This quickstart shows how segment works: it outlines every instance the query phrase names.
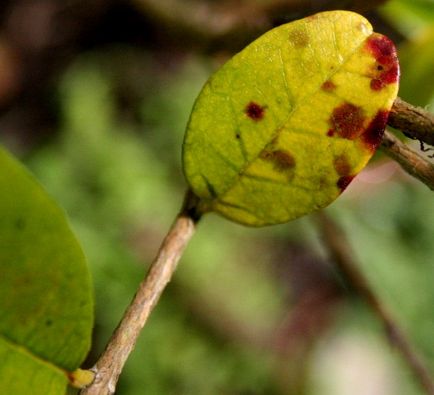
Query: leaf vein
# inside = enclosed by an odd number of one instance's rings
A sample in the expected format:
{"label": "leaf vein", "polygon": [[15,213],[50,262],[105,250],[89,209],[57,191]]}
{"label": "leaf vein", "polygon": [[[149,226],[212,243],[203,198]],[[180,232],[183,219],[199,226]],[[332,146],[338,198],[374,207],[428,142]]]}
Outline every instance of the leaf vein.
{"label": "leaf vein", "polygon": [[18,353],[23,354],[27,356],[38,363],[43,365],[63,375],[67,376],[67,370],[60,367],[38,355],[24,346],[18,344],[5,335],[0,333],[0,341],[4,342],[8,346]]}

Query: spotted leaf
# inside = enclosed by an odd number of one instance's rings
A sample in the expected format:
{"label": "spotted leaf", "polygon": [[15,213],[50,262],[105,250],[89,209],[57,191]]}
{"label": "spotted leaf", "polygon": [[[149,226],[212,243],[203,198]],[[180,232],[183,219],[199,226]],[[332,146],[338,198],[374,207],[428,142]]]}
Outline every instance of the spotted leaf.
{"label": "spotted leaf", "polygon": [[371,25],[364,17],[349,11],[332,11],[322,13],[278,27],[266,33],[232,58],[207,81],[195,104],[187,128],[183,149],[183,162],[185,175],[192,189],[201,199],[200,207],[202,211],[214,211],[243,224],[258,226],[286,222],[326,206],[335,200],[367,163],[380,143],[389,112],[398,91],[399,66],[394,45],[387,37],[373,32]]}

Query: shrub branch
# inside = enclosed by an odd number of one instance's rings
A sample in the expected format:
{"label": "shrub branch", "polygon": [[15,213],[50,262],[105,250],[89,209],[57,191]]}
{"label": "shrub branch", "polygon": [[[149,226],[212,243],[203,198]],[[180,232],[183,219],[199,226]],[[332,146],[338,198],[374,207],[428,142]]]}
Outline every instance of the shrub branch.
{"label": "shrub branch", "polygon": [[389,126],[400,130],[408,137],[419,140],[432,146],[434,146],[434,115],[431,113],[419,107],[414,106],[406,102],[398,97],[395,101],[391,110],[388,121]]}
{"label": "shrub branch", "polygon": [[156,305],[166,285],[170,281],[184,250],[194,233],[196,224],[200,217],[196,210],[197,198],[189,191],[186,195],[183,207],[165,238],[145,278],[139,286],[138,290],[122,319],[112,336],[106,348],[93,368],[95,378],[92,384],[81,391],[81,395],[108,395],[114,394],[117,382],[120,374],[128,357],[135,345],[139,335],[151,312]]}
{"label": "shrub branch", "polygon": [[[81,395],[109,395],[114,394],[119,376],[129,355],[135,346],[137,339],[151,312],[156,305],[165,287],[170,280],[185,249],[195,230],[200,215],[197,209],[198,198],[188,191],[181,211],[162,243],[161,247],[146,276],[112,336],[106,348],[92,369],[96,375],[93,383],[81,391]],[[324,238],[341,271],[363,299],[367,302],[382,321],[390,338],[400,351],[429,395],[434,395],[434,385],[426,369],[420,359],[411,348],[407,340],[373,292],[353,261],[352,254],[341,233],[333,222],[323,215],[319,215],[320,223],[323,230]],[[397,98],[389,118],[389,125],[401,130],[407,135],[432,145],[433,127],[434,123],[432,115]],[[386,130],[382,142],[381,147],[390,157],[398,162],[407,172],[422,181],[434,191],[434,165],[409,148]]]}
{"label": "shrub branch", "polygon": [[432,190],[434,190],[434,164],[424,158],[414,151],[407,145],[403,143],[391,133],[387,131],[385,131],[381,145],[381,147],[386,154],[401,165],[401,166],[406,172],[424,183]]}
{"label": "shrub branch", "polygon": [[434,395],[434,383],[429,372],[422,359],[416,352],[411,345],[408,339],[387,309],[383,304],[363,274],[358,268],[354,253],[344,233],[335,221],[322,211],[317,214],[318,225],[325,245],[332,259],[342,276],[358,295],[371,309],[382,323],[384,327],[386,334],[390,341],[398,350],[412,371],[415,377],[428,395]]}

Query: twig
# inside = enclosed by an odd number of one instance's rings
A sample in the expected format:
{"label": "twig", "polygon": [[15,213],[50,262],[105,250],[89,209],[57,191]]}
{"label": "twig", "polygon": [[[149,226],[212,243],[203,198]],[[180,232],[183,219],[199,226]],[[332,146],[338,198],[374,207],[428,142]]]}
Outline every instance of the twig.
{"label": "twig", "polygon": [[[172,277],[183,251],[194,233],[196,223],[200,217],[196,209],[197,199],[192,193],[188,191],[184,206],[162,244],[156,258],[152,264],[146,277],[140,285],[135,297],[126,311],[119,325],[112,336],[105,350],[92,370],[95,372],[95,379],[91,385],[81,391],[81,395],[104,395],[113,394],[120,374],[126,361],[136,342],[141,330],[145,324],[151,312],[156,305],[165,287]],[[325,232],[337,262],[341,269],[361,295],[381,318],[390,336],[405,357],[415,373],[430,395],[434,395],[434,386],[425,368],[418,358],[411,349],[407,341],[370,289],[362,275],[357,270],[351,259],[351,253],[341,246],[337,249],[340,244],[339,239],[333,237],[337,232]],[[427,161],[402,143],[390,133],[386,132],[382,142],[382,148],[409,173],[417,178],[434,190],[434,165]],[[431,143],[429,139],[429,117],[422,118],[423,112],[412,109],[403,111],[400,106],[411,108],[399,99],[395,104],[392,119],[388,123],[397,127],[395,121],[404,126],[409,134],[410,129],[419,131],[426,142]],[[322,219],[323,227],[331,227],[330,221]]]}
{"label": "twig", "polygon": [[434,190],[434,164],[428,161],[415,152],[405,144],[395,137],[392,133],[385,131],[382,141],[381,146],[384,152],[394,160],[399,163],[404,170],[427,185],[432,190]]}
{"label": "twig", "polygon": [[401,130],[406,136],[426,143],[433,146],[434,144],[434,115],[431,113],[419,107],[414,106],[404,101],[398,97],[395,101],[389,115],[388,125],[394,128]]}
{"label": "twig", "polygon": [[189,191],[186,196],[183,208],[165,238],[156,257],[130,305],[125,312],[121,321],[111,338],[105,350],[95,365],[92,369],[95,373],[95,378],[92,384],[81,391],[81,395],[104,395],[113,394],[120,374],[126,361],[136,342],[139,335],[151,312],[156,305],[165,287],[170,280],[177,266],[179,260],[185,248],[195,231],[196,224],[200,217],[196,210],[197,198]]}
{"label": "twig", "polygon": [[429,395],[434,395],[434,383],[427,368],[389,312],[384,306],[369,284],[362,272],[358,269],[358,265],[354,257],[354,253],[351,248],[341,228],[328,216],[324,212],[320,212],[316,217],[324,241],[334,262],[347,282],[367,304],[377,316],[384,326],[387,335],[391,342],[398,350],[411,369],[416,379]]}

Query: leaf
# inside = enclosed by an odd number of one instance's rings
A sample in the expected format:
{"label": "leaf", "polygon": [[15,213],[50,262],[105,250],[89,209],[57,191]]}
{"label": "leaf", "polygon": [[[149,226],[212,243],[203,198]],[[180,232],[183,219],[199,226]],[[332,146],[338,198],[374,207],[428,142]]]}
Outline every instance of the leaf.
{"label": "leaf", "polygon": [[83,253],[68,224],[64,214],[28,172],[13,158],[0,148],[0,349],[0,394],[47,395],[64,394],[68,379],[81,364],[88,351],[93,320],[93,304],[90,278]]}
{"label": "leaf", "polygon": [[201,198],[200,208],[203,212],[214,211],[243,224],[257,226],[286,222],[328,205],[338,196],[367,163],[380,143],[389,111],[397,93],[399,68],[394,44],[386,37],[373,32],[370,23],[360,15],[345,11],[323,12],[279,27],[266,33],[231,59],[207,81],[195,104],[187,128],[183,149],[183,162],[185,175],[194,193]]}

